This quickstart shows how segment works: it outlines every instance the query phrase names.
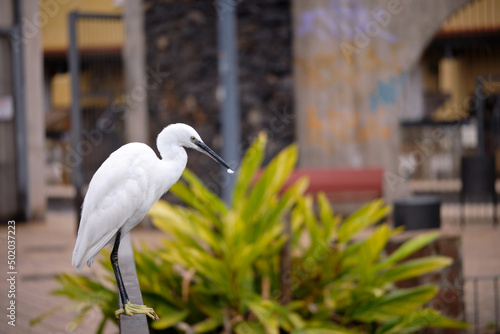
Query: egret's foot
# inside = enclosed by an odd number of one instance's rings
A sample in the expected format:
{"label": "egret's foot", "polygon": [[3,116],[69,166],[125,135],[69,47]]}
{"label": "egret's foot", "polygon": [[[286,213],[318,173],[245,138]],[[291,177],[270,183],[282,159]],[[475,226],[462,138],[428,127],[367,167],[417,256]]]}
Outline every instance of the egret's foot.
{"label": "egret's foot", "polygon": [[159,317],[158,316],[153,309],[144,305],[132,304],[129,300],[126,305],[122,308],[116,311],[115,312],[115,316],[119,319],[120,314],[124,313],[130,316],[133,316],[133,314],[145,314],[154,320],[159,321]]}

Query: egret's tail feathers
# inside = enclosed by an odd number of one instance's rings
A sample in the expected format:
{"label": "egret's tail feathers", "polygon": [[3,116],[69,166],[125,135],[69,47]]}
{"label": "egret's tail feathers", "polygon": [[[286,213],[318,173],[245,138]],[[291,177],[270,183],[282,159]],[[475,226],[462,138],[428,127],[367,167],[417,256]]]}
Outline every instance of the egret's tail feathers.
{"label": "egret's tail feathers", "polygon": [[88,267],[90,268],[92,265],[95,259],[95,257],[93,258],[88,261],[87,262]]}
{"label": "egret's tail feathers", "polygon": [[94,242],[90,241],[90,243],[85,236],[78,237],[73,254],[72,261],[72,265],[76,267],[78,272],[87,264],[89,268],[91,267],[95,259],[103,247],[110,242],[114,241],[114,237],[118,229],[114,229],[106,235],[101,238],[101,239]]}
{"label": "egret's tail feathers", "polygon": [[86,261],[83,260],[83,256],[79,250],[79,244],[77,241],[77,243],[74,250],[72,260],[72,265],[76,267],[78,273],[83,268],[86,262]]}
{"label": "egret's tail feathers", "polygon": [[79,258],[75,257],[75,253],[73,256],[73,258],[72,265],[76,267],[78,273],[85,265],[86,263],[89,268],[92,266],[92,265],[99,252],[99,250],[97,253],[89,256]]}

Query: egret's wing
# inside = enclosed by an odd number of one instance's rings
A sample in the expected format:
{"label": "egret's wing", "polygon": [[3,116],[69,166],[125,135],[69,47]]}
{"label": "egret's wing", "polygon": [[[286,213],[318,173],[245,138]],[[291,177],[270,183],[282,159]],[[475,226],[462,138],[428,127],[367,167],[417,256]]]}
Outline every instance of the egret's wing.
{"label": "egret's wing", "polygon": [[94,175],[90,183],[83,205],[78,237],[73,254],[72,264],[80,270],[87,262],[90,266],[101,249],[112,240],[117,232],[129,219],[133,219],[136,212],[144,201],[148,188],[148,166],[156,156],[148,146],[143,144],[128,144],[116,151],[105,161]]}

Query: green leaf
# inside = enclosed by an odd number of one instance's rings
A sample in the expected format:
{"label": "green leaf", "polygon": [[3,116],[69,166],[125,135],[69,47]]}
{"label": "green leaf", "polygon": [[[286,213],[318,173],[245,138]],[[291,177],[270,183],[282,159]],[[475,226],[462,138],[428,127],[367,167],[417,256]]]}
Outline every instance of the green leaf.
{"label": "green leaf", "polygon": [[377,264],[377,270],[379,270],[390,265],[400,261],[406,258],[417,251],[436,240],[438,237],[438,233],[433,232],[429,233],[425,233],[407,241],[403,244],[400,247],[384,260]]}
{"label": "green leaf", "polygon": [[335,326],[331,324],[326,324],[326,323],[319,327],[300,329],[292,331],[292,334],[357,334],[361,333],[361,332],[354,330],[353,330],[339,326]]}
{"label": "green leaf", "polygon": [[219,197],[203,184],[201,180],[193,173],[189,169],[185,169],[183,173],[182,178],[188,183],[190,188],[196,197],[197,196],[202,205],[205,203],[210,203],[210,209],[212,209],[215,214],[224,214],[227,212],[227,208],[223,201]]}
{"label": "green leaf", "polygon": [[357,233],[363,229],[374,224],[378,222],[382,219],[386,217],[390,210],[389,206],[383,206],[383,199],[378,199],[366,205],[347,218],[341,225],[338,231],[338,239],[339,243],[345,243],[351,240],[354,236]]}
{"label": "green leaf", "polygon": [[162,256],[169,261],[175,262],[183,264],[187,268],[194,268],[198,274],[223,287],[230,287],[230,282],[226,265],[222,260],[207,253],[196,249],[190,248],[192,249],[175,249],[168,253],[163,253]]}
{"label": "green leaf", "polygon": [[421,258],[407,261],[392,268],[388,270],[380,276],[378,280],[384,282],[395,282],[406,279],[423,275],[442,268],[449,266],[453,262],[451,258],[446,257],[442,256],[433,256],[429,257]]}
{"label": "green leaf", "polygon": [[379,258],[380,254],[385,247],[388,239],[390,236],[390,232],[388,226],[385,224],[383,224],[374,231],[368,239],[367,239],[360,245],[358,253],[358,260],[359,260],[357,268],[358,268],[362,281],[366,283],[373,279],[373,273],[369,274],[370,269],[371,269],[374,262]]}
{"label": "green leaf", "polygon": [[45,312],[44,312],[37,317],[29,321],[30,326],[34,326],[36,325],[45,319],[51,316],[56,313],[62,309],[62,305],[58,305],[54,307],[53,307]]}
{"label": "green leaf", "polygon": [[278,154],[269,164],[265,169],[260,178],[252,190],[245,204],[241,213],[241,217],[254,220],[261,217],[263,212],[267,207],[268,203],[277,196],[283,185],[289,177],[296,163],[298,155],[298,149],[296,145],[290,145]]}
{"label": "green leaf", "polygon": [[247,307],[253,312],[265,329],[266,334],[279,334],[279,325],[278,320],[276,316],[276,304],[269,300],[263,300],[259,297],[255,296],[253,298],[249,298],[246,303]]}
{"label": "green leaf", "polygon": [[466,329],[470,328],[470,324],[463,322],[457,321],[453,319],[440,315],[437,311],[429,309],[425,309],[425,311],[430,312],[435,311],[436,315],[435,317],[429,317],[427,320],[429,321],[427,325],[434,328],[436,327],[443,328],[461,328]]}
{"label": "green leaf", "polygon": [[220,251],[221,241],[220,236],[214,230],[210,220],[186,208],[171,205],[163,201],[159,201],[153,205],[149,213],[155,226],[166,233],[175,237],[185,245],[202,250],[204,246],[208,245],[214,249]]}
{"label": "green leaf", "polygon": [[266,334],[266,332],[262,324],[256,321],[243,321],[238,323],[235,327],[235,332],[238,334]]}
{"label": "green leaf", "polygon": [[266,143],[267,143],[267,136],[265,132],[260,132],[257,138],[246,152],[242,160],[235,183],[235,187],[233,191],[232,205],[235,209],[243,204],[244,198],[252,181],[254,181],[254,176],[261,165],[264,156]]}
{"label": "green leaf", "polygon": [[426,303],[437,293],[438,289],[436,286],[430,285],[426,285],[413,288],[397,290],[389,293],[382,297],[369,302],[365,305],[355,309],[352,314],[352,318],[358,320],[365,322],[382,321],[389,321],[399,316],[403,316],[412,312]]}
{"label": "green leaf", "polygon": [[304,177],[297,180],[294,184],[289,187],[281,197],[275,208],[270,208],[270,217],[267,219],[270,224],[274,224],[278,222],[278,220],[282,218],[283,214],[291,208],[303,195],[307,189],[309,182],[307,178]]}
{"label": "green leaf", "polygon": [[96,331],[96,334],[102,334],[104,331],[105,326],[107,322],[108,320],[110,320],[105,317],[104,316],[101,322],[100,322],[98,327]]}
{"label": "green leaf", "polygon": [[332,210],[331,205],[326,196],[323,192],[320,192],[317,197],[320,220],[323,226],[323,237],[325,242],[328,243],[334,238],[334,232],[337,226],[340,221],[340,217],[334,215]]}
{"label": "green leaf", "polygon": [[199,322],[193,326],[193,329],[195,333],[203,333],[213,331],[215,330],[223,324],[223,319],[222,314],[218,317],[210,317],[200,322]]}
{"label": "green leaf", "polygon": [[69,331],[73,331],[80,326],[88,312],[92,309],[92,305],[87,305],[82,308],[74,319],[69,323],[68,327]]}
{"label": "green leaf", "polygon": [[[221,227],[219,216],[227,211],[225,206],[222,201],[207,188],[203,186],[201,182],[190,171],[186,169],[183,174],[183,179],[189,183],[187,184],[181,181],[178,182],[171,187],[169,191],[174,194],[188,205],[198,211],[198,212],[211,219],[213,223]],[[211,205],[205,205],[210,200]]]}
{"label": "green leaf", "polygon": [[313,207],[313,202],[311,196],[307,196],[297,202],[298,206],[302,211],[302,213],[305,219],[305,223],[308,233],[310,240],[310,246],[308,252],[303,256],[309,257],[312,250],[316,248],[320,241],[321,231],[317,220],[315,214]]}
{"label": "green leaf", "polygon": [[157,315],[158,313],[160,320],[152,322],[152,327],[159,330],[164,329],[171,327],[175,325],[179,322],[184,320],[189,314],[189,310],[178,310],[169,306],[165,304],[160,304],[156,306]]}
{"label": "green leaf", "polygon": [[377,330],[376,334],[407,334],[418,332],[421,328],[432,327],[457,328],[463,328],[465,329],[469,327],[467,323],[455,321],[455,320],[440,315],[437,310],[429,309],[420,309],[387,323],[382,326]]}

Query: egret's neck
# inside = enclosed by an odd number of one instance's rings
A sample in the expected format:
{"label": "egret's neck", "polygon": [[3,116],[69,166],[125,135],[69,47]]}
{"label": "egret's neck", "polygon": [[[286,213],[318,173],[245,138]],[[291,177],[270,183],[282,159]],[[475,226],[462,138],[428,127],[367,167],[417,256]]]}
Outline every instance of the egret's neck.
{"label": "egret's neck", "polygon": [[187,153],[185,149],[177,145],[170,145],[159,148],[162,159],[158,161],[156,175],[157,181],[153,183],[157,186],[157,196],[156,200],[164,194],[174,184],[179,180],[187,164]]}
{"label": "egret's neck", "polygon": [[161,184],[160,191],[161,195],[169,189],[181,176],[187,164],[187,153],[184,147],[180,146],[178,140],[171,128],[167,127],[158,135],[157,142],[157,147],[162,159],[159,163],[160,170],[158,174],[161,179],[159,182]]}
{"label": "egret's neck", "polygon": [[184,169],[187,163],[187,153],[185,149],[185,148],[175,144],[171,144],[169,145],[165,145],[161,147],[158,147],[161,156],[163,161],[168,162],[177,163]]}

